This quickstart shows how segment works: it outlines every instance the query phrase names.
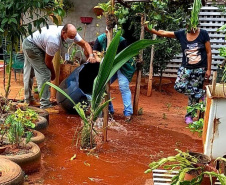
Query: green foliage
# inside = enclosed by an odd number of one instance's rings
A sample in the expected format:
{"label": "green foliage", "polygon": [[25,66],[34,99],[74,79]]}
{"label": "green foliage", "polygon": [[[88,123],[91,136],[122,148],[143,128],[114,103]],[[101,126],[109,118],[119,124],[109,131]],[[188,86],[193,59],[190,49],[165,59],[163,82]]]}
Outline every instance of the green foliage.
{"label": "green foliage", "polygon": [[19,147],[19,145],[22,141],[22,137],[24,134],[24,128],[21,122],[17,122],[17,121],[10,118],[9,118],[5,121],[7,122],[5,123],[10,125],[8,130],[7,131],[7,138],[10,143],[11,144],[17,146],[15,147]]}
{"label": "green foliage", "polygon": [[217,8],[221,11],[222,15],[226,15],[226,13],[225,4],[226,4],[225,0],[223,1],[218,2],[220,1],[218,0],[212,0],[214,6],[219,7]]}
{"label": "green foliage", "polygon": [[194,122],[188,125],[188,127],[190,130],[190,131],[194,133],[195,132],[197,132],[200,137],[202,136],[204,121],[203,117],[202,119],[201,117],[198,121],[194,121]]}
{"label": "green foliage", "polygon": [[38,93],[38,87],[35,87],[33,91],[35,92],[33,93]]}
{"label": "green foliage", "polygon": [[219,48],[220,54],[220,56],[224,57],[226,60],[226,47],[221,47],[223,48]]}
{"label": "green foliage", "polygon": [[93,8],[99,8],[103,10],[105,16],[107,14],[111,14],[111,13],[114,9],[111,4],[111,1],[109,1],[105,3],[98,3],[98,5]]}
{"label": "green foliage", "polygon": [[[6,98],[2,97],[0,97],[0,119],[2,115],[8,113],[8,110],[9,112],[11,105],[12,107],[12,101],[8,101]],[[0,121],[1,123],[1,119]]]}
{"label": "green foliage", "polygon": [[[131,28],[134,27],[134,32],[133,36],[137,39],[141,38],[140,37],[140,29],[141,31],[140,19],[137,19],[137,14],[144,11],[147,15],[147,19],[151,28],[173,31],[178,30],[186,25],[183,25],[183,21],[187,15],[187,14],[181,4],[176,6],[173,6],[176,4],[172,4],[172,1],[164,0],[162,1],[153,1],[147,5],[143,3],[134,3],[129,20],[131,23]],[[153,65],[155,74],[159,74],[161,76],[163,72],[166,68],[169,62],[174,56],[180,52],[180,45],[177,40],[173,39],[167,39],[164,43],[156,45],[155,49]],[[144,73],[149,73],[150,57],[150,48],[146,48],[144,51],[144,62],[143,69]],[[145,32],[145,39],[152,39],[152,34]],[[164,38],[160,38],[160,40],[162,39]]]}
{"label": "green foliage", "polygon": [[[222,47],[218,50],[220,51],[220,56],[224,57],[225,61],[226,59],[226,47]],[[225,83],[226,81],[226,69],[224,66],[224,69],[221,81]],[[226,33],[226,28],[226,24],[222,26],[216,31],[223,31],[221,32]],[[225,35],[225,40],[226,38],[226,34]],[[226,12],[223,13],[225,14]],[[225,7],[224,10],[225,11]]]}
{"label": "green foliage", "polygon": [[[75,60],[76,62],[75,57],[77,53],[81,53],[81,57],[82,56],[84,55],[83,51],[78,49],[77,46],[77,44],[73,43],[69,44],[71,45],[67,44],[63,44],[65,45],[63,46],[67,48],[67,52],[69,55],[69,61],[74,62]],[[81,61],[77,61],[78,63]]]}
{"label": "green foliage", "polygon": [[[57,16],[64,17],[65,13],[63,9],[63,4],[60,3],[60,0],[37,0],[33,1],[15,0],[0,0],[0,13],[1,11],[0,18],[0,45],[2,45],[2,38],[5,38],[7,45],[7,50],[10,56],[9,69],[9,77],[7,86],[5,90],[5,96],[7,99],[9,92],[11,77],[12,59],[13,51],[17,51],[20,40],[23,36],[27,36],[28,33],[32,35],[32,30],[35,28],[41,31],[41,26],[45,25],[48,27],[48,20],[50,16],[51,16],[55,24],[58,24]],[[27,23],[27,21],[31,21]]]}
{"label": "green foliage", "polygon": [[200,10],[202,6],[202,4],[201,0],[194,0],[193,6],[192,9],[190,21],[188,25],[188,31],[189,31],[193,29],[194,31],[197,30],[197,27],[199,23],[199,16]]}
{"label": "green foliage", "polygon": [[197,117],[197,113],[198,109],[201,113],[204,112],[205,112],[205,107],[206,109],[205,105],[203,101],[200,102],[190,106],[187,106],[187,112],[191,114],[192,117]]}
{"label": "green foliage", "polygon": [[118,25],[121,27],[122,24],[126,23],[127,19],[128,21],[129,15],[129,9],[125,7],[120,5],[121,4],[116,4],[115,11],[116,12],[114,12],[118,20]]}
{"label": "green foliage", "polygon": [[34,122],[37,121],[38,117],[38,115],[34,110],[28,109],[24,111],[19,108],[18,108],[12,116],[14,116],[14,119],[23,124],[25,128],[34,128],[35,126]]}
{"label": "green foliage", "polygon": [[4,134],[6,134],[9,141],[9,142],[17,147],[21,144],[22,140],[23,137],[26,136],[26,142],[27,144],[30,140],[32,136],[32,132],[31,134],[29,130],[30,128],[34,128],[35,126],[34,122],[37,120],[37,114],[35,111],[28,109],[26,111],[22,111],[19,107],[14,113],[9,115],[6,119],[4,125]]}
{"label": "green foliage", "polygon": [[226,81],[226,68],[224,68],[223,75],[221,81],[225,83]]}
{"label": "green foliage", "polygon": [[[148,173],[160,167],[164,167],[164,169],[169,170],[178,170],[179,173],[172,178],[172,180],[171,185],[199,185],[202,180],[204,176],[204,175],[209,176],[211,180],[213,176],[214,177],[217,177],[220,181],[222,185],[226,185],[226,176],[217,172],[209,171],[205,165],[201,165],[201,161],[199,161],[199,158],[189,154],[190,153],[179,151],[181,150],[175,150],[179,153],[174,156],[172,156],[158,160],[157,162],[153,162],[149,164],[149,169],[144,172]],[[197,176],[193,179],[190,181],[184,180],[186,172],[192,172],[190,171],[196,172]]]}
{"label": "green foliage", "polygon": [[63,0],[63,8],[66,13],[69,12],[70,9],[74,8],[74,2],[73,4],[72,0]]}

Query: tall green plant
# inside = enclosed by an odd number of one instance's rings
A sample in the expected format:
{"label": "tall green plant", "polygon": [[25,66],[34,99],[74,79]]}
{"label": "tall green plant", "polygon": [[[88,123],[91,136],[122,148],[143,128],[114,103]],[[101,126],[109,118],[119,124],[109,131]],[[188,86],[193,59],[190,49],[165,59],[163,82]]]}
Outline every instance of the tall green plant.
{"label": "tall green plant", "polygon": [[121,31],[118,31],[116,35],[113,39],[108,49],[102,62],[101,62],[97,77],[95,78],[93,86],[91,103],[90,106],[90,112],[88,116],[86,115],[84,110],[80,103],[76,104],[71,98],[70,96],[66,94],[63,90],[47,81],[43,86],[40,92],[40,96],[42,94],[45,87],[45,85],[49,85],[54,88],[68,98],[74,105],[74,107],[82,119],[84,123],[84,129],[87,129],[87,126],[90,130],[90,144],[91,148],[93,139],[92,135],[94,122],[96,121],[101,112],[110,100],[104,102],[104,97],[105,87],[107,83],[115,73],[117,71],[131,58],[137,55],[139,51],[151,45],[161,43],[165,40],[158,41],[160,40],[140,40],[132,44],[126,48],[116,55],[116,54],[120,39]]}
{"label": "tall green plant", "polygon": [[53,17],[52,18],[55,24],[58,24],[57,16],[63,17],[64,15],[63,5],[60,0],[37,0],[33,1],[27,0],[29,1],[21,0],[0,0],[0,45],[2,44],[2,39],[5,38],[7,45],[7,50],[10,56],[9,64],[9,75],[7,85],[5,88],[5,82],[4,80],[5,94],[6,99],[9,94],[11,78],[11,71],[12,65],[13,59],[12,61],[13,52],[18,50],[18,46],[23,36],[27,36],[28,33],[32,35],[32,30],[35,28],[41,31],[41,26],[44,25],[48,26],[49,17]]}
{"label": "tall green plant", "polygon": [[202,4],[201,0],[194,0],[194,1],[191,13],[190,23],[188,25],[188,31],[193,30],[193,31],[197,30],[199,22],[199,16],[200,10],[202,6]]}

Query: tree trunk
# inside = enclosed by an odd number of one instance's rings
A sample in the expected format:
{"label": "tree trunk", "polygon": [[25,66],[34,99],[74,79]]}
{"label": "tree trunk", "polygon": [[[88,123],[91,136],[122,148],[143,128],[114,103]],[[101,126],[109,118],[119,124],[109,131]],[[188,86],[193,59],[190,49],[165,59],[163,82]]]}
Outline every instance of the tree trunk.
{"label": "tree trunk", "polygon": [[[135,115],[138,115],[138,109],[139,111],[138,106],[139,103],[140,89],[141,80],[142,68],[140,64],[139,67],[137,70],[137,76],[136,85],[134,99],[133,111]],[[146,20],[146,16],[145,14],[141,14],[141,29],[140,40],[144,39],[144,23]],[[143,50],[141,50],[139,56],[139,62],[142,63],[143,61]]]}

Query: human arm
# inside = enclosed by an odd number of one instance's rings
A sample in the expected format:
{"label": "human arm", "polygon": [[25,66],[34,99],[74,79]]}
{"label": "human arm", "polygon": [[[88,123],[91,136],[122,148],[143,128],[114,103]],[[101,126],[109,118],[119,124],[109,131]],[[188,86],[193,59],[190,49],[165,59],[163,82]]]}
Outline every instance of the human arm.
{"label": "human arm", "polygon": [[205,76],[207,78],[209,78],[211,74],[211,70],[212,58],[211,46],[210,41],[207,41],[205,44],[206,51],[207,55],[207,70]]}
{"label": "human arm", "polygon": [[55,78],[55,72],[54,67],[52,61],[54,56],[51,56],[46,53],[45,56],[45,63],[48,69],[50,70],[51,74],[51,80],[54,80]]}
{"label": "human arm", "polygon": [[101,52],[102,48],[102,47],[98,39],[99,38],[97,38],[93,46],[93,53],[95,58],[97,62],[101,62],[102,58],[103,58],[104,52]]}
{"label": "human arm", "polygon": [[158,30],[158,31],[154,29],[150,29],[152,30],[148,29],[148,27],[146,23],[144,26],[146,31],[151,32],[149,33],[155,34],[162,37],[175,38],[176,38],[176,37],[173,31]]}
{"label": "human arm", "polygon": [[78,42],[75,43],[77,44],[83,48],[88,54],[88,61],[91,63],[95,63],[96,61],[95,57],[94,57],[92,49],[88,42],[84,41],[86,40],[82,40]]}

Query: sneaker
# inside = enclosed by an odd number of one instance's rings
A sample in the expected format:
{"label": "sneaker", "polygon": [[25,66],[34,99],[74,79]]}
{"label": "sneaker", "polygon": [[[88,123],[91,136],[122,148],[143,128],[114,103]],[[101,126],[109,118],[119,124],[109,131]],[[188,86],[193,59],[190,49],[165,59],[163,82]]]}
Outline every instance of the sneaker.
{"label": "sneaker", "polygon": [[132,117],[133,116],[125,116],[125,122],[127,122],[127,123],[131,121]]}
{"label": "sneaker", "polygon": [[193,123],[193,118],[190,116],[186,116],[185,118],[185,122],[186,124],[190,124]]}

